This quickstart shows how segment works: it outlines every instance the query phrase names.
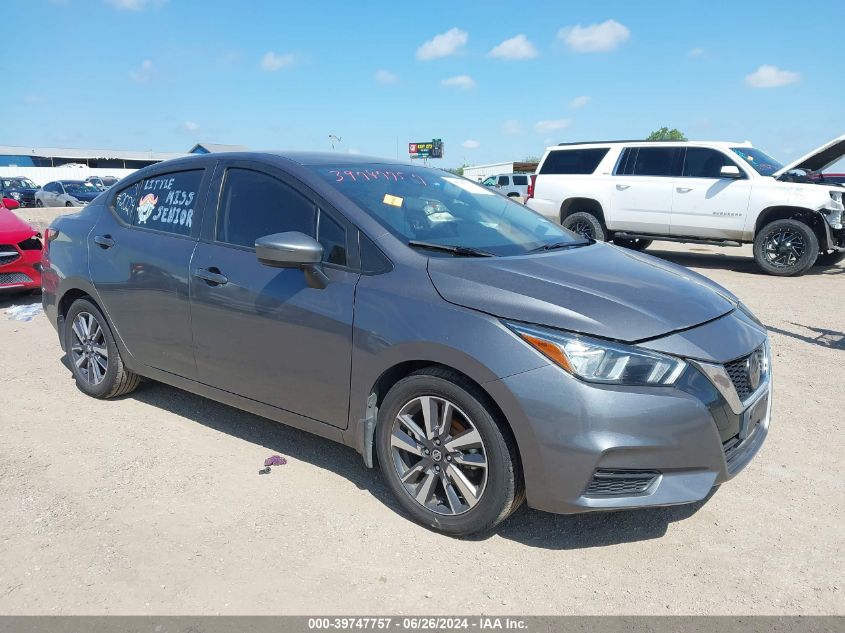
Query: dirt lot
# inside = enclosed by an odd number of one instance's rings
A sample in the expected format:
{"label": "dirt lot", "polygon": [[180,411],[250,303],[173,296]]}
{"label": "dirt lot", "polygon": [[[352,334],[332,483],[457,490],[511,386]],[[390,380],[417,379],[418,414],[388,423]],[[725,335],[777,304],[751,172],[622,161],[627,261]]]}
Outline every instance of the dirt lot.
{"label": "dirt lot", "polygon": [[[404,518],[377,473],[366,469],[355,451],[160,384],[148,383],[124,400],[103,402],[85,397],[74,387],[52,328],[42,314],[27,322],[11,321],[3,311],[14,302],[0,300],[0,348],[5,363],[0,392],[0,613],[111,614],[517,613],[576,614],[845,614],[842,459],[845,454],[842,395],[845,388],[845,268],[841,265],[791,280],[758,275],[748,251],[659,246],[653,252],[709,275],[739,295],[770,327],[775,355],[776,396],[770,437],[755,461],[707,502],[690,507],[580,516],[554,516],[523,509],[491,535],[473,540],[450,539],[421,528]],[[260,477],[262,461],[273,452],[286,456],[288,464]]]}

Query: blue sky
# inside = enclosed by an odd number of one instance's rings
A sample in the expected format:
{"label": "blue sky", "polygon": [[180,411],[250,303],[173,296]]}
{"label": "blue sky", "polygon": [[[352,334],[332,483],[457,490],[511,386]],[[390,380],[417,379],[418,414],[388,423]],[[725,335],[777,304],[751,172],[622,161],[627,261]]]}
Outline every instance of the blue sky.
{"label": "blue sky", "polygon": [[5,46],[0,62],[5,90],[0,106],[0,144],[185,151],[196,141],[243,144],[253,148],[329,149],[329,133],[342,137],[337,150],[391,156],[406,156],[407,142],[443,138],[447,152],[442,166],[511,160],[540,154],[545,145],[565,141],[642,137],[659,126],[679,127],[689,138],[747,140],[786,161],[845,131],[842,25],[845,21],[845,1],[818,0],[808,3],[771,1],[525,2],[374,2],[324,2],[161,0],[4,0]]}

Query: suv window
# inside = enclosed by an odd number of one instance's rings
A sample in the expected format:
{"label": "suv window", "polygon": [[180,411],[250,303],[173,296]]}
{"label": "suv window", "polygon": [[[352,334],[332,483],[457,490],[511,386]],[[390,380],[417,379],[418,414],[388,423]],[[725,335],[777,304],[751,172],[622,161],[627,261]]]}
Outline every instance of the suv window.
{"label": "suv window", "polygon": [[523,175],[521,176],[516,175],[514,176],[513,177],[513,184],[519,186],[524,186],[528,184],[528,177]]}
{"label": "suv window", "polygon": [[123,189],[117,193],[113,199],[112,208],[117,215],[127,223],[131,224],[141,183],[136,183]]}
{"label": "suv window", "polygon": [[720,172],[722,166],[734,166],[737,164],[721,152],[710,148],[688,148],[685,155],[682,176],[687,177],[717,179],[721,177]]}
{"label": "suv window", "polygon": [[499,176],[498,179],[498,183],[496,183],[500,186],[508,186],[510,182],[509,177],[507,176]]}
{"label": "suv window", "polygon": [[260,172],[238,168],[232,168],[227,171],[217,216],[216,231],[217,241],[254,249],[256,239],[271,234],[292,231],[298,231],[314,237],[317,212],[314,205],[292,188],[276,178]]}
{"label": "suv window", "polygon": [[588,149],[554,150],[549,152],[540,169],[540,174],[592,174],[608,152],[610,148],[592,148]]}
{"label": "suv window", "polygon": [[682,148],[678,147],[641,147],[639,148],[626,148],[623,152],[616,173],[624,175],[655,176],[673,176],[680,171],[679,164]]}
{"label": "suv window", "polygon": [[146,179],[140,183],[136,211],[132,220],[133,225],[179,235],[192,235],[194,208],[199,197],[199,188],[205,171],[200,169],[165,174]]}
{"label": "suv window", "polygon": [[488,177],[488,178],[484,180],[482,184],[486,186],[493,186],[497,183],[494,177]]}

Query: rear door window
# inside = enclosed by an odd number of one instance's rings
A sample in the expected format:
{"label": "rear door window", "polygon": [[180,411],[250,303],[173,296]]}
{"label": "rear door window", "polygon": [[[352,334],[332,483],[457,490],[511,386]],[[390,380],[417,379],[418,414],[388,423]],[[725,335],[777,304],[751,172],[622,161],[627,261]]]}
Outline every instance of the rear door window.
{"label": "rear door window", "polygon": [[117,216],[125,222],[131,224],[133,219],[141,183],[139,182],[123,189],[116,194],[112,200],[111,208]]}
{"label": "rear door window", "polygon": [[508,176],[499,176],[498,179],[498,183],[496,183],[500,186],[509,186],[510,182]]}
{"label": "rear door window", "polygon": [[540,174],[556,174],[560,175],[571,174],[592,174],[608,152],[610,148],[586,148],[582,149],[554,150],[549,152],[540,169]]}
{"label": "rear door window", "polygon": [[642,176],[659,176],[670,177],[675,175],[680,171],[679,166],[682,148],[676,147],[640,147],[635,155],[628,158],[624,173]]}
{"label": "rear door window", "polygon": [[517,186],[526,186],[528,183],[528,177],[523,175],[524,176],[519,176],[515,175],[514,177],[513,175],[513,184]]}
{"label": "rear door window", "polygon": [[139,227],[178,235],[187,236],[195,234],[198,227],[195,222],[194,210],[199,200],[200,188],[204,173],[203,169],[175,172],[149,178],[140,182],[132,225]]}

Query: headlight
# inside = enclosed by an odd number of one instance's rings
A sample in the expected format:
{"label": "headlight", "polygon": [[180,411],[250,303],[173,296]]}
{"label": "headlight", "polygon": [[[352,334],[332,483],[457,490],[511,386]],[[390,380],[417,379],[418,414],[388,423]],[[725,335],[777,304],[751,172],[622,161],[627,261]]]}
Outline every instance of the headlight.
{"label": "headlight", "polygon": [[834,203],[834,207],[843,208],[843,191],[830,191],[829,194]]}
{"label": "headlight", "polygon": [[607,384],[632,385],[672,385],[680,376],[686,367],[686,362],[681,359],[638,348],[548,329],[508,322],[508,326],[526,342],[569,373],[585,381]]}
{"label": "headlight", "polygon": [[12,199],[16,200],[20,200],[22,196],[21,195],[19,192],[12,192],[10,195]]}

